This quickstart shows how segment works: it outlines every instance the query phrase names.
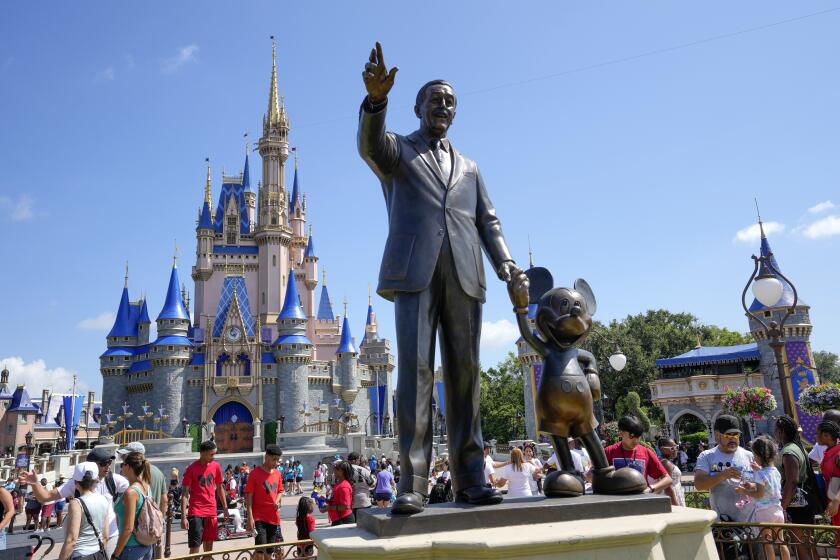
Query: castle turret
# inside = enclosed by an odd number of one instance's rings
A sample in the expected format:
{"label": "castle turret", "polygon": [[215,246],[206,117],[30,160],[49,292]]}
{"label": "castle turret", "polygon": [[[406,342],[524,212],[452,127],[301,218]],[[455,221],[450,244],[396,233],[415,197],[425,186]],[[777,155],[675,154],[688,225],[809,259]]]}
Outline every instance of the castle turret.
{"label": "castle turret", "polygon": [[357,352],[350,329],[350,323],[347,314],[347,306],[345,302],[345,309],[339,346],[336,353],[335,379],[338,383],[338,390],[333,392],[339,393],[346,403],[351,404],[354,402],[360,387],[360,381],[357,369]]}
{"label": "castle turret", "polygon": [[290,201],[290,218],[292,233],[291,247],[290,250],[293,263],[296,265],[302,263],[307,242],[305,230],[306,218],[303,202],[300,192],[298,174],[298,168],[297,159],[295,159],[295,165],[292,191]]}
{"label": "castle turret", "polygon": [[318,283],[318,258],[315,253],[314,242],[312,232],[312,226],[310,225],[307,245],[304,253],[303,262],[304,267],[305,289],[303,296],[303,305],[305,314],[307,318],[307,334],[311,339],[315,339],[315,315],[317,310],[315,304],[315,289]]}
{"label": "castle turret", "polygon": [[117,410],[126,398],[126,375],[134,355],[138,332],[136,319],[132,317],[132,307],[129,299],[128,286],[128,269],[126,265],[125,281],[114,323],[106,338],[107,349],[100,357],[100,370],[103,380],[103,407]]}
{"label": "castle turret", "polygon": [[137,344],[142,346],[149,343],[150,324],[151,324],[145,296],[141,301],[141,308],[136,322],[138,334],[137,339]]}
{"label": "castle turret", "polygon": [[284,425],[287,431],[297,431],[306,421],[306,412],[308,412],[308,376],[312,353],[312,343],[306,335],[306,318],[302,309],[294,271],[291,272],[283,307],[277,319],[278,338],[274,342],[274,355],[278,370],[277,391],[277,411],[287,419]]}
{"label": "castle turret", "polygon": [[[784,323],[782,358],[790,384],[788,393],[794,401],[798,400],[799,393],[807,386],[819,382],[810,343],[810,336],[812,329],[809,313],[810,307],[798,296],[793,313]],[[782,398],[781,383],[778,375],[775,355],[768,338],[767,330],[758,322],[748,316],[750,331],[757,344],[761,355],[760,366],[767,387],[771,388],[777,399],[778,406],[777,413],[783,412],[784,406]],[[779,324],[794,302],[794,288],[780,276],[776,275],[783,288],[781,296],[775,304],[767,307],[756,299],[750,305],[749,310],[760,317],[768,326],[772,322]],[[811,442],[815,441],[815,429],[818,418],[803,414],[795,404],[795,411],[803,430],[803,434]],[[759,217],[759,225],[761,234],[760,255],[768,258],[774,270],[782,272],[778,262],[773,254]]]}
{"label": "castle turret", "polygon": [[259,139],[258,147],[262,162],[262,182],[259,189],[259,217],[254,239],[258,246],[258,300],[256,305],[262,325],[271,325],[275,323],[277,310],[281,305],[281,297],[289,279],[289,249],[292,239],[292,232],[289,225],[284,183],[284,169],[288,154],[288,142],[289,124],[282,101],[279,97],[277,87],[276,44],[272,44],[272,66],[269,95],[268,110],[263,121],[263,136]]}
{"label": "castle turret", "polygon": [[391,396],[393,392],[390,380],[390,375],[395,366],[395,360],[390,348],[390,341],[380,337],[375,314],[372,305],[370,293],[364,337],[359,347],[360,353],[358,361],[369,369],[371,385],[375,388],[369,412],[373,415],[373,419],[370,423],[370,429],[372,434],[381,434],[385,433],[390,416],[388,412]]}
{"label": "castle turret", "polygon": [[253,231],[256,223],[256,194],[251,190],[250,185],[249,156],[249,148],[247,140],[247,134],[245,134],[245,160],[243,172],[243,183],[244,197],[247,213],[249,227],[249,231]]}
{"label": "castle turret", "polygon": [[164,304],[157,318],[157,339],[153,342],[149,351],[149,359],[154,370],[154,379],[146,391],[138,390],[146,387],[141,385],[132,394],[132,410],[139,410],[141,402],[161,403],[169,419],[161,423],[161,429],[166,433],[176,433],[183,415],[182,406],[185,369],[190,362],[192,343],[188,337],[190,319],[182,297],[177,265],[174,259]]}

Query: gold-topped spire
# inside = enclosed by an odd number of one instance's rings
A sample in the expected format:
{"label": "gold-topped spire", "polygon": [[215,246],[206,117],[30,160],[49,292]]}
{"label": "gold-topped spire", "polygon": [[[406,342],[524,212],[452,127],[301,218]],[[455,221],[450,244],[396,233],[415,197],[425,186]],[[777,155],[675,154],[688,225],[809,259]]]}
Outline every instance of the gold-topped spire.
{"label": "gold-topped spire", "polygon": [[126,261],[125,266],[125,270],[124,287],[128,289],[128,282],[129,270],[128,261]]}
{"label": "gold-topped spire", "polygon": [[277,73],[276,64],[276,41],[274,35],[271,36],[272,44],[272,70],[271,75],[268,108],[266,116],[264,133],[280,123],[281,111],[278,93]]}
{"label": "gold-topped spire", "polygon": [[754,199],[755,203],[758,220],[758,222],[760,229],[761,239],[766,239],[766,237],[765,233],[763,229],[763,223],[760,214],[759,206],[757,200],[757,198]]}
{"label": "gold-topped spire", "polygon": [[326,286],[326,267],[322,267],[322,286]]}
{"label": "gold-topped spire", "polygon": [[248,133],[247,130],[243,136],[244,140],[245,154],[246,158],[247,158],[249,154]]}
{"label": "gold-topped spire", "polygon": [[177,242],[177,239],[175,239],[174,242],[173,264],[173,268],[177,268],[177,260],[179,249]]}
{"label": "gold-topped spire", "polygon": [[208,156],[205,160],[207,164],[207,168],[205,190],[205,202],[212,210],[212,199],[211,176],[211,172],[210,159]]}
{"label": "gold-topped spire", "polygon": [[343,300],[344,314],[344,318],[347,318],[348,316],[348,301],[346,295]]}
{"label": "gold-topped spire", "polygon": [[372,304],[372,287],[370,283],[368,286],[368,303],[370,307]]}

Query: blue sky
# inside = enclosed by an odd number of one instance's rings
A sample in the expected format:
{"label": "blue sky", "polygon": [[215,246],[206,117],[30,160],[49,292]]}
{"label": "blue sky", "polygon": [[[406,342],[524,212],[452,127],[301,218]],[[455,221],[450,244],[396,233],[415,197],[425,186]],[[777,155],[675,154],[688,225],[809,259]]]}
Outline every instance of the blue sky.
{"label": "blue sky", "polygon": [[[202,198],[205,157],[212,157],[216,195],[222,167],[239,173],[243,158],[242,133],[258,138],[267,101],[271,35],[277,35],[280,88],[292,123],[291,142],[299,148],[301,187],[307,192],[318,252],[337,308],[346,295],[356,338],[361,339],[368,285],[375,282],[387,227],[380,187],[355,152],[356,113],[364,91],[360,73],[374,40],[382,41],[387,64],[400,66],[389,110],[389,128],[408,133],[417,126],[411,107],[419,85],[439,76],[454,82],[460,105],[450,137],[458,148],[479,163],[516,260],[526,265],[529,235],[536,263],[550,268],[560,285],[585,276],[599,299],[598,319],[607,320],[659,307],[695,313],[702,321],[745,331],[739,297],[759,241],[739,232],[755,223],[753,197],[758,197],[778,261],[812,307],[813,348],[840,352],[837,249],[840,242],[840,113],[837,108],[840,9],[830,2],[541,2],[517,5],[499,2],[350,3],[182,2],[3,3],[0,9],[0,258],[3,264],[0,359],[11,366],[14,381],[66,390],[72,373],[99,392],[98,355],[104,350],[107,318],[118,306],[125,260],[129,260],[131,298],[145,291],[154,317],[163,301],[175,238],[182,248],[182,278],[193,261],[195,215]],[[503,284],[491,281],[485,313],[484,363],[491,365],[504,356],[516,334]],[[383,333],[393,338],[392,306],[378,297],[374,302]]]}

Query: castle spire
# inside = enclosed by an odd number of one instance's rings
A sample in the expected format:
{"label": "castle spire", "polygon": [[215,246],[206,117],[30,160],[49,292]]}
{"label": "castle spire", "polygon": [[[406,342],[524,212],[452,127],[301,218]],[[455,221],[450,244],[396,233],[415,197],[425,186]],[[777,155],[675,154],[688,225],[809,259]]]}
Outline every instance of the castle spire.
{"label": "castle spire", "polygon": [[278,92],[278,87],[276,61],[276,41],[273,35],[271,36],[272,44],[272,67],[268,105],[264,128],[267,136],[267,131],[280,123],[281,117],[281,111]]}
{"label": "castle spire", "polygon": [[294,272],[293,268],[289,273],[289,281],[287,286],[283,308],[277,318],[278,322],[285,319],[294,319],[305,320],[306,318],[300,303],[300,299]]}
{"label": "castle spire", "polygon": [[357,354],[357,351],[353,343],[352,336],[350,331],[349,320],[347,314],[347,301],[345,298],[344,303],[344,315],[340,343],[336,353],[341,354],[348,353]]}
{"label": "castle spire", "polygon": [[334,321],[335,317],[330,300],[326,282],[326,271],[324,267],[322,271],[322,288],[319,303],[318,311],[316,317],[317,320]]}
{"label": "castle spire", "polygon": [[299,201],[299,192],[298,173],[298,169],[296,164],[295,166],[292,191],[290,199],[290,213],[293,214],[295,208]]}
{"label": "castle spire", "polygon": [[125,268],[124,288],[127,288],[128,286],[128,272],[129,270],[128,265],[128,261],[126,261]]}
{"label": "castle spire", "polygon": [[205,203],[208,207],[212,207],[212,199],[211,176],[211,172],[210,159],[208,156],[205,160],[207,164],[207,168],[205,190],[204,194],[205,196]]}
{"label": "castle spire", "polygon": [[245,161],[243,175],[243,187],[246,191],[250,191],[249,166],[248,139],[248,134],[247,131],[244,135],[245,147]]}
{"label": "castle spire", "polygon": [[308,240],[304,255],[304,258],[316,258],[314,247],[313,237],[312,230],[312,226],[310,223],[309,228],[309,233]]}
{"label": "castle spire", "polygon": [[186,320],[190,317],[186,311],[180,291],[181,285],[176,264],[177,263],[173,262],[169,283],[164,305],[160,313],[157,318],[158,322],[162,319],[181,319]]}
{"label": "castle spire", "polygon": [[761,217],[757,200],[757,198],[755,198],[755,203],[758,220],[758,222],[760,229],[761,240],[766,240],[766,236],[764,231],[763,228],[763,223]]}

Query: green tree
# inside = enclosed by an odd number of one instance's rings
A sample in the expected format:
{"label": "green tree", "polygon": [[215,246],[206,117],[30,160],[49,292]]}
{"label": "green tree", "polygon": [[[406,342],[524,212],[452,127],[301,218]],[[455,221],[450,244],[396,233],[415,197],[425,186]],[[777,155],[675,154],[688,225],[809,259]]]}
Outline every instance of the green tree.
{"label": "green tree", "polygon": [[[642,407],[646,408],[653,422],[661,416],[661,411],[651,405],[649,384],[656,376],[655,359],[676,356],[697,347],[698,342],[705,346],[722,346],[748,343],[752,341],[751,336],[712,325],[702,325],[694,315],[685,312],[679,313],[659,309],[625,317],[621,322],[613,320],[608,326],[596,321],[592,328],[598,334],[590,335],[583,347],[593,352],[598,362],[603,393],[609,397],[607,408],[614,416],[616,400],[632,391],[638,392]],[[627,366],[620,372],[613,371],[608,363],[608,358],[614,351],[617,344],[627,357]]]}
{"label": "green tree", "polygon": [[493,367],[481,371],[481,390],[480,409],[482,425],[482,434],[485,440],[495,439],[501,442],[507,442],[513,439],[521,438],[525,436],[524,419],[524,384],[519,361],[513,353],[509,353],[507,358]]}
{"label": "green tree", "polygon": [[619,397],[615,403],[616,416],[621,417],[627,415],[632,415],[637,417],[640,421],[645,432],[649,432],[651,427],[651,423],[646,410],[641,405],[641,400],[639,394],[635,391],[629,391],[626,396]]}
{"label": "green tree", "polygon": [[840,357],[834,353],[826,351],[817,351],[813,353],[816,369],[820,379],[823,383],[827,382],[840,383]]}

